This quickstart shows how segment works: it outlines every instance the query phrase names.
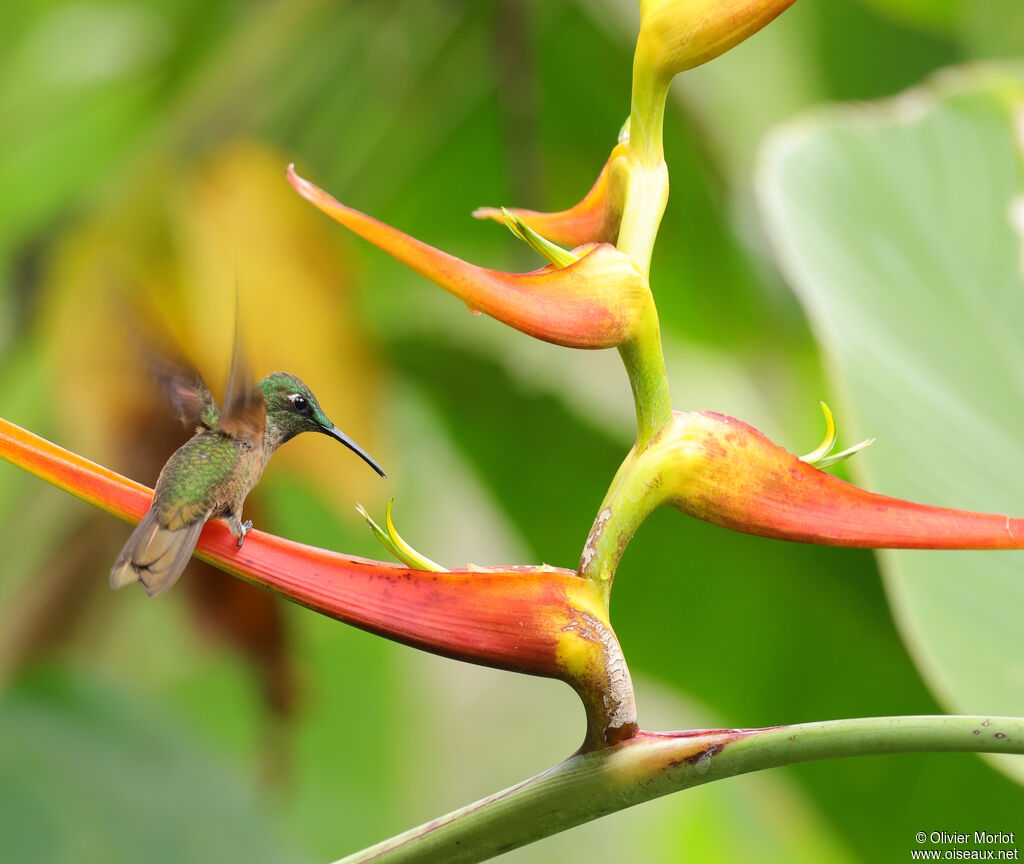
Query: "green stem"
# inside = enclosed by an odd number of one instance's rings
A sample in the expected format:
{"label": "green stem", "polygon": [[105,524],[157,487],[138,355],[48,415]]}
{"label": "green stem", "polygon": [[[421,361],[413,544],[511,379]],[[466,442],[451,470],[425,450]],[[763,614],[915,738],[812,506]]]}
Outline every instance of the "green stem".
{"label": "green stem", "polygon": [[[634,62],[632,98],[626,169],[620,173],[623,186],[622,214],[616,244],[617,248],[629,256],[635,266],[645,277],[649,276],[651,257],[669,194],[669,179],[663,151],[663,120],[670,79],[662,80],[652,73],[650,66],[643,61],[639,42]],[[629,341],[620,346],[619,351],[628,372],[636,408],[638,432],[637,449],[642,450],[671,416],[671,404],[663,354],[657,309],[651,297],[648,318]]]}
{"label": "green stem", "polygon": [[656,434],[644,439],[640,439],[621,464],[602,502],[587,539],[577,572],[582,577],[596,584],[601,589],[606,605],[609,601],[612,582],[620,560],[633,536],[645,519],[658,507],[667,502],[663,476],[667,466],[664,448],[657,446],[671,430],[672,413],[669,408]]}
{"label": "green stem", "polygon": [[643,733],[617,746],[586,754],[577,754],[542,774],[341,860],[338,864],[426,864],[430,862],[472,864],[611,813],[678,790],[753,771],[813,760],[866,755],[919,752],[979,752],[1024,754],[1024,718],[949,716],[912,716],[840,720],[754,730],[721,730],[667,733]]}
{"label": "green stem", "polygon": [[663,151],[663,127],[666,102],[671,78],[663,80],[643,60],[639,42],[634,61],[628,148],[629,167],[625,184],[622,214],[616,246],[629,255],[638,269],[648,276],[654,245],[669,195],[669,177]]}
{"label": "green stem", "polygon": [[647,59],[641,35],[634,56],[632,82],[629,136],[629,148],[643,167],[652,168],[664,164],[663,131],[664,117],[671,77],[666,78],[657,71]]}
{"label": "green stem", "polygon": [[656,310],[652,302],[653,325],[619,346],[619,352],[627,372],[634,400],[637,420],[637,450],[643,450],[671,418],[672,408]]}
{"label": "green stem", "polygon": [[648,469],[646,460],[639,459],[635,447],[628,455],[618,470],[600,507],[587,539],[577,573],[599,586],[607,605],[610,598],[610,591],[617,567],[626,547],[640,525],[661,501],[657,494],[659,478]]}
{"label": "green stem", "polygon": [[669,194],[669,180],[667,166],[662,162],[657,165],[649,167],[632,164],[626,178],[623,196],[623,210],[616,245],[618,249],[628,255],[641,273],[648,277],[654,246]]}

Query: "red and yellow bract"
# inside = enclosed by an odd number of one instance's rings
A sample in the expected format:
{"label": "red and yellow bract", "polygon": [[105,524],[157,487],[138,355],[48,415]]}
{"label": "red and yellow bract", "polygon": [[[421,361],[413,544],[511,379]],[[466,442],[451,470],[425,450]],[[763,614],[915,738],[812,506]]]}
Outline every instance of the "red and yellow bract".
{"label": "red and yellow bract", "polygon": [[[567,681],[581,696],[592,720],[605,712],[589,710],[609,691],[607,677],[621,653],[596,586],[569,570],[544,566],[455,570],[440,572],[410,569],[399,565],[347,555],[291,541],[256,530],[249,532],[241,550],[224,522],[211,519],[202,532],[196,550],[197,556],[228,572],[322,614],[391,639],[455,659]],[[0,418],[0,457],[120,518],[137,523],[150,507],[153,491]],[[631,700],[615,733],[622,737],[635,731]],[[587,740],[594,746],[603,742],[609,729],[591,721]]]}
{"label": "red and yellow bract", "polygon": [[805,463],[744,422],[720,414],[701,412],[675,415],[674,420],[688,444],[688,475],[672,504],[690,515],[747,533],[783,539],[827,545],[872,548],[963,549],[1024,549],[1024,520],[998,514],[972,512],[912,502],[867,491]]}
{"label": "red and yellow bract", "polygon": [[565,347],[597,349],[619,346],[634,337],[639,327],[646,327],[656,314],[646,277],[637,270],[628,257],[608,243],[585,245],[574,250],[581,259],[566,267],[547,266],[529,273],[509,273],[476,266],[433,247],[345,205],[289,168],[288,179],[300,195],[350,230],[464,301],[471,310],[486,314],[530,336]]}

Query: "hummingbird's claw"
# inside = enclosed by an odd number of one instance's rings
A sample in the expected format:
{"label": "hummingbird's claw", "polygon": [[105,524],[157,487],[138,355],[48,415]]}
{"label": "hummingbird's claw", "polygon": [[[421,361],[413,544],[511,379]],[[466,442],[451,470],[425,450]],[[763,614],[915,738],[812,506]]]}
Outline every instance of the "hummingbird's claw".
{"label": "hummingbird's claw", "polygon": [[252,527],[253,524],[251,520],[247,520],[243,523],[235,514],[228,517],[228,525],[231,532],[237,539],[236,547],[241,548],[243,544],[245,536]]}
{"label": "hummingbird's claw", "polygon": [[251,530],[253,525],[252,520],[247,520],[240,525],[240,530],[236,545],[238,549],[242,547],[245,537],[249,530]]}

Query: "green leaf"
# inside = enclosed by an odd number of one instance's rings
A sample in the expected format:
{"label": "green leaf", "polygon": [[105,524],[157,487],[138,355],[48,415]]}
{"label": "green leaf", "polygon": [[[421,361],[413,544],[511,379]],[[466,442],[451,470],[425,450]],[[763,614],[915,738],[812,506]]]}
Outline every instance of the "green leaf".
{"label": "green leaf", "polygon": [[22,681],[0,703],[0,859],[11,861],[150,862],[198,862],[221,861],[276,862],[305,860],[295,848],[288,848],[274,830],[271,815],[245,788],[246,782],[192,742],[178,723],[150,706],[84,676],[47,672]]}
{"label": "green leaf", "polygon": [[[783,128],[766,148],[759,177],[762,206],[781,262],[809,314],[846,400],[842,413],[857,430],[877,435],[880,442],[858,457],[851,469],[863,485],[880,492],[935,504],[1019,515],[1024,509],[1021,480],[1024,475],[1024,388],[1024,285],[1021,238],[1011,216],[1024,191],[1024,167],[1013,124],[1024,106],[1024,79],[1004,70],[976,68],[947,74],[892,101],[867,107],[833,109]],[[1024,715],[1024,557],[1019,553],[884,552],[879,555],[897,624],[927,682],[947,710]],[[1018,778],[1024,777],[1022,760],[1001,763]]]}

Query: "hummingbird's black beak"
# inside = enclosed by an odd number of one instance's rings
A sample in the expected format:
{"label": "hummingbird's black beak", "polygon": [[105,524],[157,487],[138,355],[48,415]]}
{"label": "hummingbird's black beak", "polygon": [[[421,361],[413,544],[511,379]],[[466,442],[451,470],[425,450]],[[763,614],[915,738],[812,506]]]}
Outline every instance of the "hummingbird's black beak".
{"label": "hummingbird's black beak", "polygon": [[375,460],[348,436],[335,426],[328,427],[322,427],[325,434],[335,439],[343,444],[359,456],[382,477],[386,477],[385,473]]}

